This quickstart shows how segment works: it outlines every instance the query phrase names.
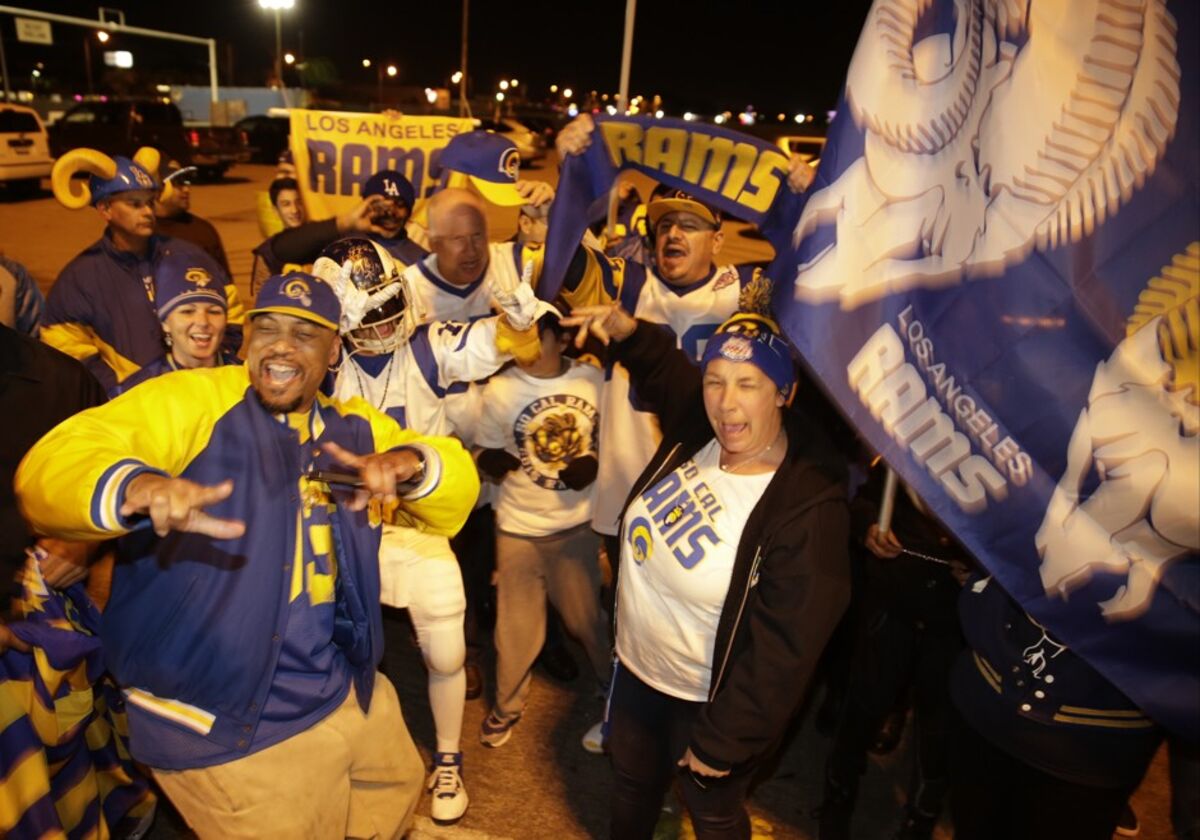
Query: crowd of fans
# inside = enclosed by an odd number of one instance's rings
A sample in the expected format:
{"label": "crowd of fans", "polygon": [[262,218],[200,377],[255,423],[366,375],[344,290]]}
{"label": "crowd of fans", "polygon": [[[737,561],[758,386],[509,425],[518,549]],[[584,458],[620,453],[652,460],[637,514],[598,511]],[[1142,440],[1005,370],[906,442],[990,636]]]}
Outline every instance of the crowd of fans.
{"label": "crowd of fans", "polygon": [[[353,209],[331,219],[308,219],[296,171],[287,158],[258,207],[264,242],[254,249],[249,310],[240,302],[217,228],[190,211],[189,170],[151,155],[112,159],[90,152],[61,159],[52,183],[67,206],[91,206],[106,223],[103,236],[64,267],[45,301],[13,251],[0,264],[0,407],[7,419],[0,466],[0,571],[17,603],[38,580],[67,598],[100,602],[104,666],[124,699],[103,710],[128,731],[128,775],[149,774],[200,837],[401,836],[425,791],[434,821],[456,823],[470,807],[461,743],[464,702],[485,692],[478,662],[493,611],[496,681],[478,738],[488,748],[549,735],[525,714],[539,656],[571,675],[564,633],[580,642],[600,698],[581,747],[611,756],[611,836],[650,839],[673,789],[700,838],[750,838],[745,799],[822,674],[831,746],[818,816],[821,840],[848,838],[867,753],[891,750],[911,705],[913,774],[895,837],[927,839],[947,806],[959,838],[1097,838],[1137,830],[1128,802],[1165,735],[1126,697],[1028,616],[902,485],[889,524],[878,521],[885,471],[829,409],[763,305],[770,285],[759,267],[722,263],[723,214],[686,193],[657,188],[647,201],[623,184],[620,225],[584,235],[554,306],[535,299],[553,190],[504,166],[513,144],[496,135],[474,131],[450,141],[438,190],[420,198],[401,172],[374,172]],[[407,609],[425,665],[436,740],[431,766],[422,765],[389,680],[376,672],[383,652],[382,606]],[[1180,837],[1197,837],[1196,747],[1172,742],[1173,818]],[[4,657],[34,657],[29,615],[15,610],[0,628]],[[516,237],[496,242],[487,230],[488,203],[520,207]],[[103,815],[115,836],[140,837],[152,815],[134,808]],[[560,157],[584,153],[595,128],[584,116],[559,133]],[[787,183],[805,190],[812,170],[796,160]],[[107,561],[111,580],[82,587]],[[14,821],[11,836],[42,836]]]}

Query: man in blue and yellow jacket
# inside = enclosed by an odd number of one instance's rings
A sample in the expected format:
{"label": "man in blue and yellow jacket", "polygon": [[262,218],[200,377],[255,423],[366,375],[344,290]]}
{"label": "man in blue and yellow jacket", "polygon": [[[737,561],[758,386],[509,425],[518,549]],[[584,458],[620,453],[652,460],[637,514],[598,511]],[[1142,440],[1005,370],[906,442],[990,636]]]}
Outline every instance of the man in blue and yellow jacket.
{"label": "man in blue and yellow jacket", "polygon": [[[339,305],[331,288],[313,276],[297,272],[267,280],[249,317],[246,365],[171,372],[63,423],[38,443],[19,467],[15,488],[23,511],[36,532],[82,541],[119,537],[119,556],[102,632],[106,663],[126,692],[133,757],[152,767],[160,785],[200,837],[286,837],[400,836],[412,816],[423,779],[423,766],[404,725],[393,686],[375,672],[383,652],[378,550],[384,520],[448,536],[457,531],[474,505],[479,483],[469,456],[456,440],[410,433],[359,399],[339,403],[318,392],[327,368],[336,360]],[[318,479],[313,470],[351,472],[363,485],[357,490]]]}
{"label": "man in blue and yellow jacket", "polygon": [[[205,256],[203,251],[188,241],[157,235],[154,202],[170,193],[155,179],[159,155],[147,147],[131,158],[110,158],[92,149],[74,149],[58,159],[51,178],[56,198],[71,210],[91,205],[107,225],[102,236],[65,266],[49,292],[41,334],[43,341],[84,363],[108,393],[139,369],[163,356],[162,332],[155,305],[154,273],[161,260],[168,254]],[[236,351],[240,343],[244,309],[232,280],[220,272],[228,306],[227,350]],[[71,177],[79,173],[89,173],[86,183]]]}

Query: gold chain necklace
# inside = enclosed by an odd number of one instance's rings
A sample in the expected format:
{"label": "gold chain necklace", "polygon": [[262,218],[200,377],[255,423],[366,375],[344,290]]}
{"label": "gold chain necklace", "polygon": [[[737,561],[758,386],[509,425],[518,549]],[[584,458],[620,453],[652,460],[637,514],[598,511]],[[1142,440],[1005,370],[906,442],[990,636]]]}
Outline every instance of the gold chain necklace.
{"label": "gold chain necklace", "polygon": [[[395,357],[394,352],[382,372],[385,377],[385,384],[382,396],[379,401],[377,408],[381,411],[386,413],[386,403],[391,381],[391,371]],[[374,404],[374,401],[368,399],[368,393],[359,367],[351,358],[347,360],[352,364],[355,374],[360,393],[363,399]]]}

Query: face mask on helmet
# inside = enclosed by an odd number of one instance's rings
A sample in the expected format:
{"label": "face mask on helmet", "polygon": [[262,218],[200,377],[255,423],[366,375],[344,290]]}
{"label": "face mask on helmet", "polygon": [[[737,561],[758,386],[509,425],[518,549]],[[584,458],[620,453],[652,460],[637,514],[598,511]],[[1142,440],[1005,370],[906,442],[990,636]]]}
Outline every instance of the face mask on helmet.
{"label": "face mask on helmet", "polygon": [[412,327],[407,318],[409,297],[395,262],[387,251],[369,239],[355,237],[338,240],[324,250],[313,266],[313,273],[332,285],[337,293],[343,309],[340,332],[352,351],[376,355],[395,352],[407,339]]}

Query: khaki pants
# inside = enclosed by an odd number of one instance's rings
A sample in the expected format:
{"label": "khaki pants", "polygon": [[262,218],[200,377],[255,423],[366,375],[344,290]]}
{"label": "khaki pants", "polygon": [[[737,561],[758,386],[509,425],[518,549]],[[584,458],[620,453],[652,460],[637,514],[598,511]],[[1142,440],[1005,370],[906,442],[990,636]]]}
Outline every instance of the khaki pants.
{"label": "khaki pants", "polygon": [[156,781],[200,838],[398,838],[408,828],[423,788],[424,766],[404,722],[395,690],[387,678],[377,673],[369,713],[364,715],[358,704],[353,686],[342,705],[308,730],[244,758],[210,767],[178,771],[152,770]]}
{"label": "khaki pants", "polygon": [[497,683],[494,713],[504,721],[519,717],[526,706],[532,680],[532,667],[545,641],[547,596],[561,615],[567,630],[584,645],[598,683],[606,687],[612,669],[607,619],[600,606],[601,575],[597,558],[598,540],[587,523],[543,537],[524,537],[497,530],[496,541],[497,591],[497,617],[494,637],[497,654]]}

